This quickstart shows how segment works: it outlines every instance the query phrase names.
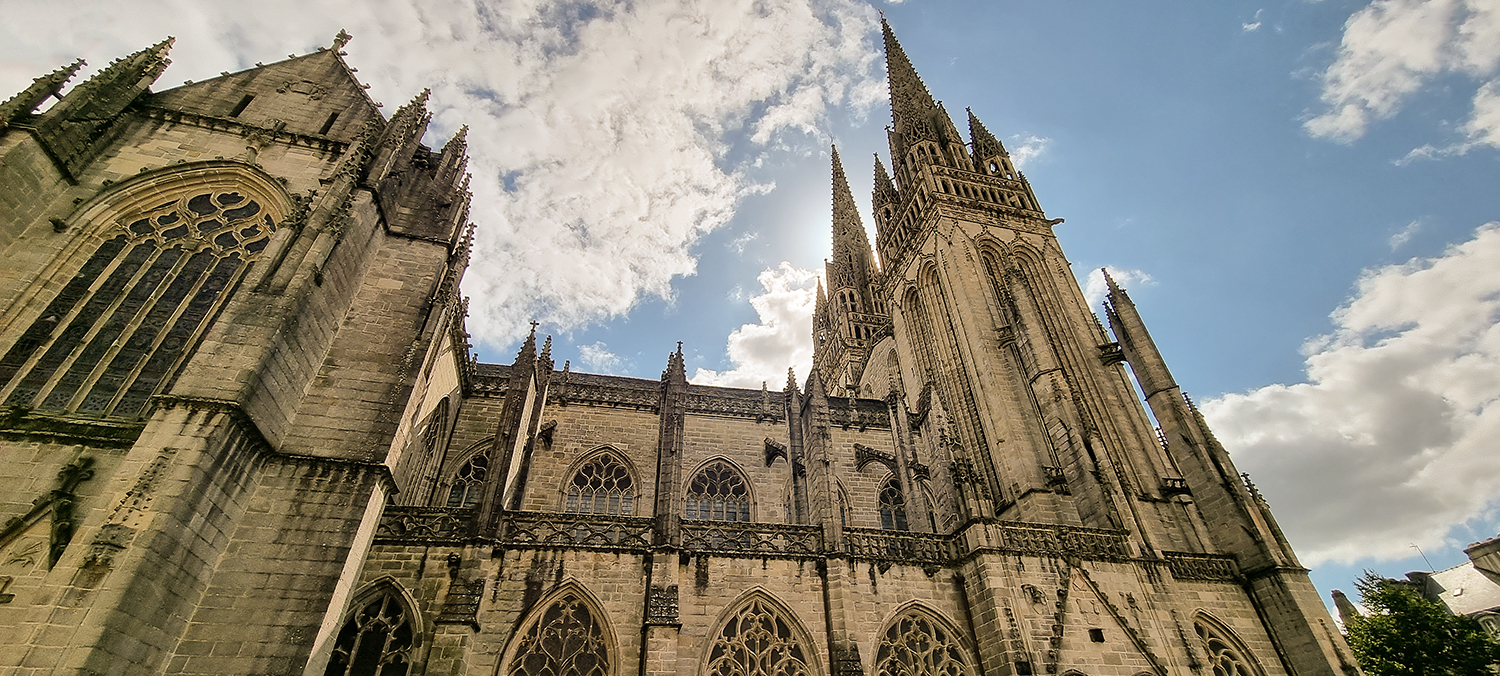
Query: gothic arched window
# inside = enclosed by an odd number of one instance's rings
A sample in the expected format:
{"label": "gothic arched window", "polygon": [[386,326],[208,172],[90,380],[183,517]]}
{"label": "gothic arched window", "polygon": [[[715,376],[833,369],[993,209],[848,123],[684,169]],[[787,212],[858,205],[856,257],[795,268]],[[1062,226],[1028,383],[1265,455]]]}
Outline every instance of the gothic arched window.
{"label": "gothic arched window", "polygon": [[581,595],[573,591],[569,591],[550,604],[519,639],[509,663],[508,673],[517,676],[605,676],[610,673],[610,656],[603,627]]}
{"label": "gothic arched window", "polygon": [[458,507],[472,507],[478,504],[482,497],[484,481],[488,473],[488,456],[481,453],[475,455],[466,461],[456,472],[450,488],[447,506],[451,508]]}
{"label": "gothic arched window", "polygon": [[909,612],[895,619],[881,638],[877,649],[875,671],[876,676],[970,676],[973,672],[969,665],[964,651],[946,629],[922,614]]}
{"label": "gothic arched window", "polygon": [[361,603],[345,622],[338,635],[325,675],[330,676],[405,676],[409,670],[414,646],[414,633],[411,614],[395,591],[388,588],[371,599]]}
{"label": "gothic arched window", "polygon": [[1223,629],[1200,617],[1195,623],[1195,630],[1208,659],[1208,663],[1213,676],[1258,676],[1258,672],[1253,668],[1243,649],[1227,629]]}
{"label": "gothic arched window", "polygon": [[223,292],[267,246],[275,229],[274,221],[259,202],[233,190],[199,189],[172,197],[163,196],[157,206],[128,213],[102,234],[98,248],[0,359],[0,391],[6,405],[100,416],[135,418],[141,414],[148,399],[160,389],[223,301]]}
{"label": "gothic arched window", "polygon": [[748,486],[739,472],[728,462],[718,459],[702,469],[689,484],[684,518],[700,520],[749,522],[750,518],[750,506]]}
{"label": "gothic arched window", "polygon": [[807,653],[793,630],[794,622],[785,616],[775,605],[763,598],[753,597],[726,621],[716,637],[710,649],[706,672],[707,676],[809,676],[815,672],[809,667]]}
{"label": "gothic arched window", "polygon": [[612,454],[604,453],[584,464],[574,475],[565,492],[564,511],[570,513],[621,515],[633,516],[636,493],[631,476],[626,466]]}
{"label": "gothic arched window", "polygon": [[906,505],[901,487],[895,476],[891,476],[882,484],[878,497],[878,503],[881,522],[881,528],[889,530],[908,530]]}

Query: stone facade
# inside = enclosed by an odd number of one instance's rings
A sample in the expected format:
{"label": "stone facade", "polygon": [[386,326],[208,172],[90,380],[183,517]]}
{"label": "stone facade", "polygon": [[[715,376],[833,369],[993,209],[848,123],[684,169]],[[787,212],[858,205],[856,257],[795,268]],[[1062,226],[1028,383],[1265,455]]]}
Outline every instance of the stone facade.
{"label": "stone facade", "polygon": [[804,382],[756,391],[688,384],[679,344],[658,381],[571,372],[531,335],[509,366],[473,362],[457,287],[469,256],[464,131],[436,151],[423,146],[426,93],[385,119],[334,47],[207,81],[153,93],[170,41],[122,59],[37,113],[78,69],[74,63],[0,105],[0,351],[0,515],[0,674],[807,674],[1351,675],[1359,672],[1266,506],[1174,383],[1128,296],[1111,283],[1108,332],[1090,313],[1032,190],[1000,143],[971,115],[969,144],[930,96],[886,25],[892,104],[891,176],[877,159],[872,249],[834,152],[834,250],[814,320],[815,367]]}

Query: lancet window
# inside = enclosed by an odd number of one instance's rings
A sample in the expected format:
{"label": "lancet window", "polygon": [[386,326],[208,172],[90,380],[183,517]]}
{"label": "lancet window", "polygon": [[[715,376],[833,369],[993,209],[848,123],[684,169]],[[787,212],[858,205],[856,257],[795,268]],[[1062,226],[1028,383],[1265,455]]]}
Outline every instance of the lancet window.
{"label": "lancet window", "polygon": [[489,456],[482,454],[476,454],[461,465],[455,474],[449,492],[447,506],[451,508],[462,507],[472,507],[478,504],[482,497],[483,485],[488,472]]}
{"label": "lancet window", "polygon": [[808,664],[807,652],[793,631],[794,624],[773,604],[762,598],[752,598],[725,623],[716,637],[710,650],[706,674],[712,676],[807,676],[813,673]]}
{"label": "lancet window", "polygon": [[324,676],[405,676],[409,671],[414,645],[414,633],[411,614],[395,591],[387,590],[363,604],[348,618],[339,633]]}
{"label": "lancet window", "polygon": [[575,473],[566,489],[564,500],[564,511],[570,513],[621,515],[629,516],[634,514],[636,491],[631,475],[625,465],[612,454],[604,453],[586,463]]}
{"label": "lancet window", "polygon": [[902,615],[892,623],[881,638],[877,649],[875,675],[880,676],[971,676],[974,672],[969,665],[964,651],[949,632],[926,616],[913,612]]}
{"label": "lancet window", "polygon": [[749,489],[741,474],[729,462],[719,460],[711,463],[700,471],[689,484],[684,518],[700,520],[749,522],[750,518]]}
{"label": "lancet window", "polygon": [[1257,672],[1251,667],[1250,661],[1236,642],[1227,633],[1200,618],[1195,624],[1195,630],[1208,659],[1208,664],[1214,676],[1257,676]]}
{"label": "lancet window", "polygon": [[592,609],[578,593],[568,591],[549,606],[519,639],[513,655],[510,659],[508,673],[517,676],[606,676],[610,669],[610,656],[603,627]]}
{"label": "lancet window", "polygon": [[6,405],[100,416],[138,418],[150,396],[158,392],[223,301],[224,292],[266,248],[275,229],[274,220],[260,203],[239,192],[206,190],[166,197],[156,206],[124,217],[102,235],[103,242],[0,359],[0,392]]}
{"label": "lancet window", "polygon": [[878,504],[882,528],[889,530],[908,530],[906,504],[901,487],[896,477],[892,476],[882,484],[878,498]]}

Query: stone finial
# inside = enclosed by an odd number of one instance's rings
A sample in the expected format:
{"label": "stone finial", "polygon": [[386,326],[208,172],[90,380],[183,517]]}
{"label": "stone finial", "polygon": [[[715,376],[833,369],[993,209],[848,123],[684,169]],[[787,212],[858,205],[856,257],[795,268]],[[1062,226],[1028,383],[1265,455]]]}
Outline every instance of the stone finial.
{"label": "stone finial", "polygon": [[341,28],[335,37],[332,44],[332,48],[336,51],[341,49],[354,37],[345,30]]}

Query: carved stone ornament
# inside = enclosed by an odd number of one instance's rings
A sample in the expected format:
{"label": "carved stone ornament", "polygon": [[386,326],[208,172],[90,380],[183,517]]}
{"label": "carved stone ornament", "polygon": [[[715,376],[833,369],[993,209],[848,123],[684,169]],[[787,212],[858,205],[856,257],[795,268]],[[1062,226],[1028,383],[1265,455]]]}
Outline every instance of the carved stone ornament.
{"label": "carved stone ornament", "polygon": [[650,590],[644,623],[647,626],[680,626],[679,615],[679,587],[675,585],[667,586],[653,585]]}
{"label": "carved stone ornament", "polygon": [[277,93],[284,93],[291,92],[304,95],[315,101],[320,100],[326,96],[327,89],[318,84],[308,80],[289,81],[289,80],[276,89]]}

